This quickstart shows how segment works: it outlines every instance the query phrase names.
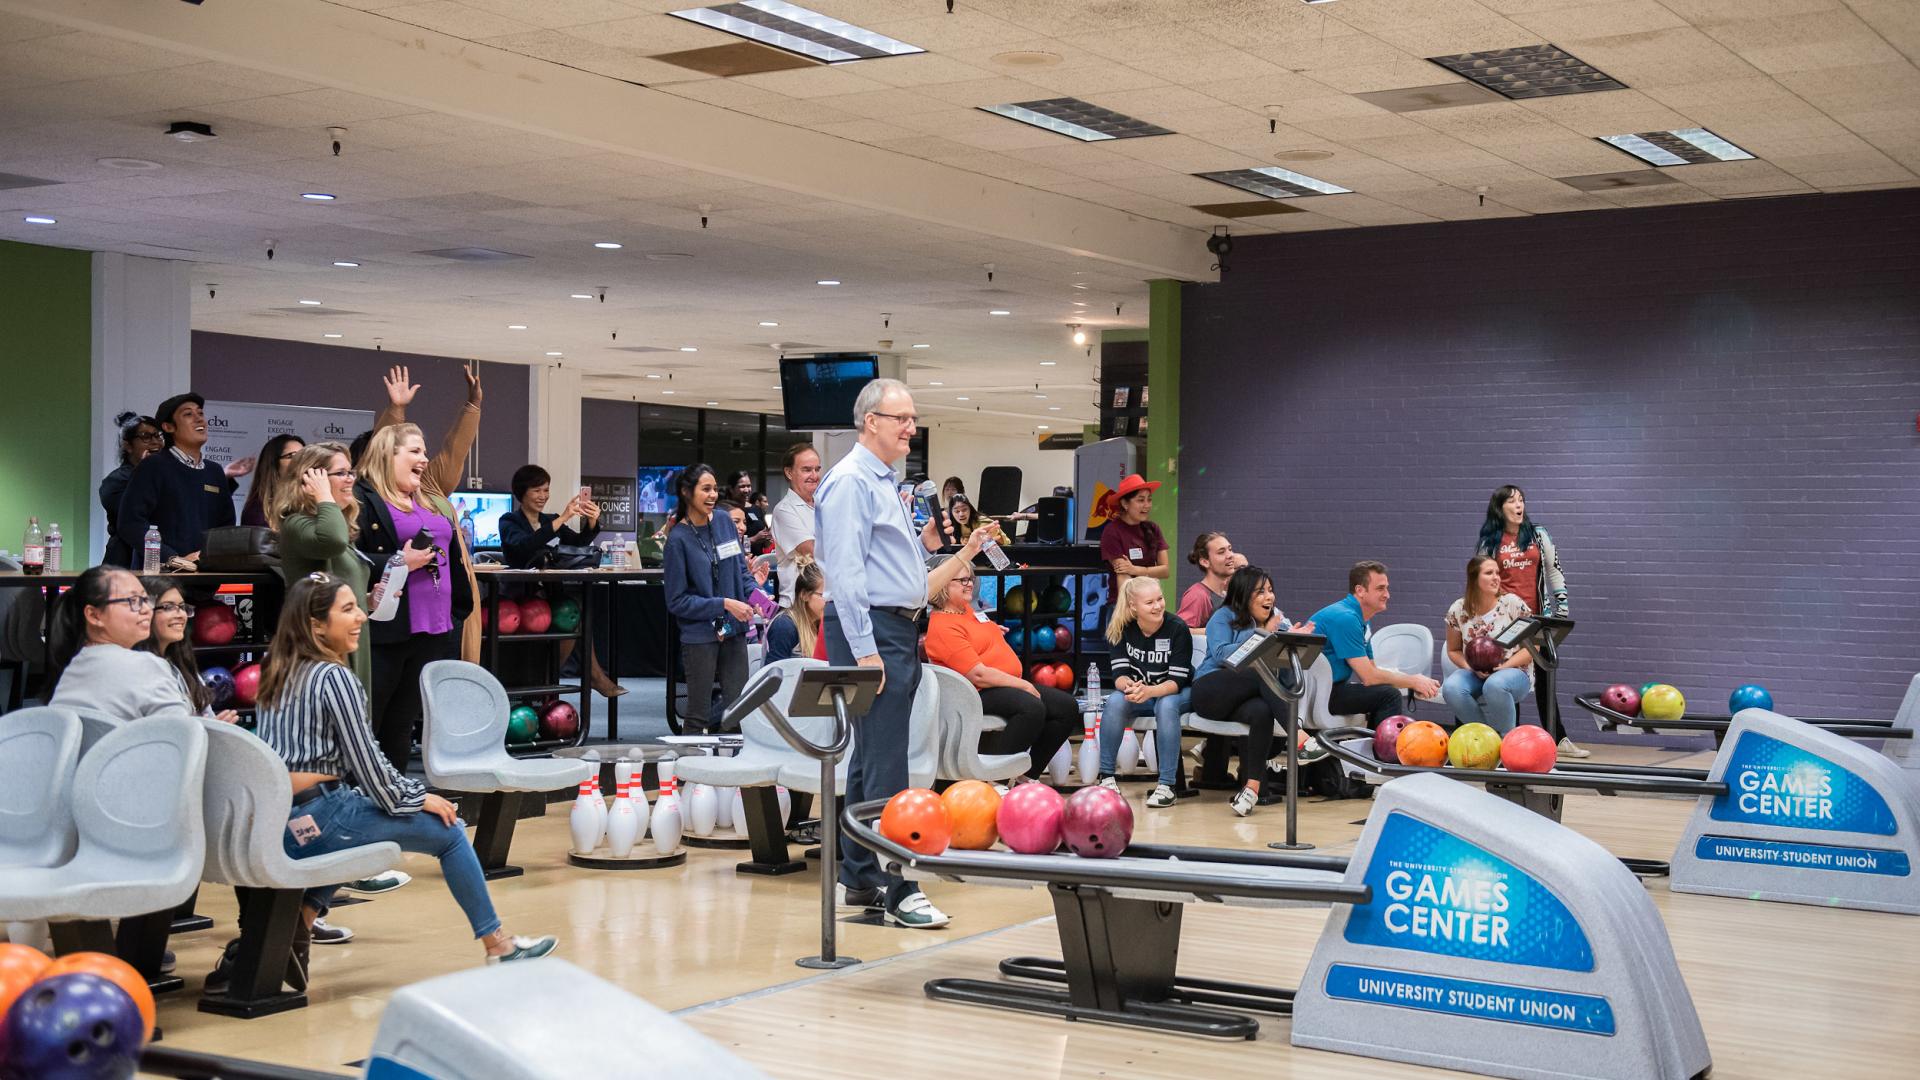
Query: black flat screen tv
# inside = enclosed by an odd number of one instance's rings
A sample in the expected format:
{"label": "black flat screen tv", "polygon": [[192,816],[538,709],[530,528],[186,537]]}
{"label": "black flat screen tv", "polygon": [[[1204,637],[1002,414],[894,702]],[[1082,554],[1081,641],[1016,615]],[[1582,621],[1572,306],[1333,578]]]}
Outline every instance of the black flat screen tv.
{"label": "black flat screen tv", "polygon": [[851,410],[861,389],[878,376],[878,355],[845,353],[782,359],[780,366],[786,427],[790,430],[844,430],[855,427]]}

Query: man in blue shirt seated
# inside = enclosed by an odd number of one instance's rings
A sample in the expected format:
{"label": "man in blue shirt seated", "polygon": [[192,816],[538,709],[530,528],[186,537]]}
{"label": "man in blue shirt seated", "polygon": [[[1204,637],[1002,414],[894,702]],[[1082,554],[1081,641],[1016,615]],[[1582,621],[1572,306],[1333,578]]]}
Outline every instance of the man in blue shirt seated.
{"label": "man in blue shirt seated", "polygon": [[1311,621],[1328,642],[1324,652],[1331,666],[1333,684],[1329,694],[1328,711],[1335,715],[1365,714],[1373,727],[1404,710],[1402,691],[1409,690],[1426,699],[1438,696],[1439,682],[1424,674],[1405,674],[1378,666],[1372,656],[1370,619],[1386,610],[1390,594],[1386,565],[1370,560],[1356,563],[1349,572],[1349,595],[1315,612]]}

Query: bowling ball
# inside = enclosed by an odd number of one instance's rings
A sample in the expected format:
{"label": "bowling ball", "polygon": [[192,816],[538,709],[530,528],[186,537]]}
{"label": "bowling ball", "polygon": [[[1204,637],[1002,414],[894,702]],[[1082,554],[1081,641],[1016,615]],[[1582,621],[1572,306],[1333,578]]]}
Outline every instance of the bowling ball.
{"label": "bowling ball", "polygon": [[1090,785],[1079,789],[1066,800],[1060,824],[1061,839],[1069,850],[1084,858],[1115,858],[1122,853],[1130,841],[1133,829],[1133,813],[1124,796],[1114,789],[1098,785]]}
{"label": "bowling ball", "polygon": [[[106,979],[127,993],[137,1007],[143,1020],[142,1041],[150,1039],[156,1020],[156,1002],[146,979],[124,960],[110,954],[98,952],[80,952],[57,958],[43,973],[42,978],[76,972],[90,973]],[[4,1008],[0,1006],[0,1015],[4,1015]]]}
{"label": "bowling ball", "polygon": [[1772,711],[1775,705],[1770,694],[1763,686],[1756,684],[1746,684],[1736,689],[1729,698],[1729,712],[1735,714],[1749,708],[1755,708]]}
{"label": "bowling ball", "polygon": [[1043,662],[1031,665],[1028,670],[1028,680],[1037,687],[1054,685],[1054,664]]}
{"label": "bowling ball", "polygon": [[1502,740],[1500,750],[1500,763],[1511,772],[1548,773],[1554,768],[1557,747],[1552,736],[1541,727],[1531,724],[1522,724],[1508,732]]}
{"label": "bowling ball", "polygon": [[509,743],[526,743],[534,741],[538,735],[540,721],[535,709],[527,705],[521,705],[513,708],[510,714],[507,737]]}
{"label": "bowling ball", "polygon": [[520,604],[510,599],[501,598],[490,610],[492,621],[498,633],[503,635],[517,633],[521,626],[522,618]]}
{"label": "bowling ball", "polygon": [[0,1053],[4,1053],[6,1076],[46,1080],[83,1080],[132,1078],[145,1040],[145,1021],[135,1000],[111,980],[88,972],[70,972],[39,980],[22,993],[8,1012],[0,1029]]}
{"label": "bowling ball", "polygon": [[1072,607],[1072,597],[1070,591],[1061,585],[1055,585],[1045,590],[1039,611],[1064,614],[1070,612]]}
{"label": "bowling ball", "polygon": [[564,740],[571,740],[578,734],[580,726],[579,716],[573,705],[565,702],[554,702],[540,711],[539,731],[542,738]]}
{"label": "bowling ball", "polygon": [[940,795],[951,829],[951,846],[967,850],[984,850],[992,847],[998,836],[997,817],[1002,799],[993,786],[982,781],[968,780],[954,784]]}
{"label": "bowling ball", "polygon": [[39,950],[22,944],[12,943],[0,943],[0,1022],[3,1022],[6,1012],[18,995],[40,979],[52,961]]}
{"label": "bowling ball", "polygon": [[1064,799],[1047,784],[1030,783],[1013,787],[1000,803],[996,821],[1001,839],[1016,853],[1039,854],[1053,852],[1060,844],[1060,829],[1064,808]]}
{"label": "bowling ball", "polygon": [[1396,752],[1399,762],[1404,765],[1423,767],[1439,767],[1447,761],[1448,736],[1446,730],[1431,721],[1416,721],[1403,727],[1396,738]]}
{"label": "bowling ball", "polygon": [[581,610],[579,602],[569,597],[552,602],[552,629],[557,632],[572,633],[578,629],[581,618]]}
{"label": "bowling ball", "polygon": [[909,788],[893,796],[885,806],[880,822],[880,830],[883,836],[919,854],[936,855],[943,853],[949,845],[952,829],[945,806],[938,795],[926,788]]}
{"label": "bowling ball", "polygon": [[1505,649],[1501,646],[1489,635],[1481,634],[1469,638],[1465,644],[1463,651],[1469,667],[1475,672],[1484,676],[1496,670],[1505,661]]}
{"label": "bowling ball", "polygon": [[1600,702],[1603,707],[1629,717],[1638,716],[1641,706],[1641,693],[1628,684],[1615,684],[1605,689],[1600,696]]}
{"label": "bowling ball", "polygon": [[1449,736],[1447,747],[1447,760],[1454,767],[1472,769],[1495,769],[1500,762],[1503,739],[1497,731],[1484,723],[1475,722],[1463,725]]}
{"label": "bowling ball", "polygon": [[1415,722],[1413,717],[1405,715],[1395,715],[1384,720],[1375,730],[1373,741],[1373,751],[1375,759],[1383,763],[1394,764],[1400,763],[1397,751],[1397,739],[1400,733],[1406,726]]}
{"label": "bowling ball", "polygon": [[1639,691],[1643,698],[1647,691],[1660,684],[1656,681],[1650,681],[1645,683],[1641,684]]}
{"label": "bowling ball", "polygon": [[1009,647],[1017,653],[1025,651],[1027,640],[1027,632],[1024,626],[1017,624],[1009,625],[1005,639]]}
{"label": "bowling ball", "polygon": [[200,676],[203,683],[211,693],[213,707],[217,710],[228,708],[234,701],[236,690],[236,681],[233,673],[223,666],[212,666],[202,670]]}
{"label": "bowling ball", "polygon": [[1032,629],[1030,636],[1033,650],[1037,652],[1051,652],[1055,650],[1055,629],[1050,626],[1039,626]]}
{"label": "bowling ball", "polygon": [[234,698],[236,704],[242,706],[251,706],[256,703],[261,674],[260,663],[249,663],[233,670]]}
{"label": "bowling ball", "polygon": [[191,622],[191,640],[197,646],[219,646],[231,643],[236,635],[238,622],[233,608],[224,602],[215,601],[197,608]]}
{"label": "bowling ball", "polygon": [[1004,613],[1016,615],[1027,614],[1032,603],[1032,591],[1025,586],[1017,586],[1007,592],[1001,603],[1001,609]]}
{"label": "bowling ball", "polygon": [[1072,665],[1065,663],[1057,663],[1055,667],[1055,677],[1054,684],[1056,688],[1069,693],[1073,692],[1076,685],[1076,670]]}
{"label": "bowling ball", "polygon": [[552,610],[547,601],[537,597],[520,600],[520,631],[527,633],[547,633],[552,625]]}
{"label": "bowling ball", "polygon": [[1073,638],[1070,623],[1062,622],[1055,627],[1055,637],[1054,648],[1060,651],[1067,651],[1072,648]]}
{"label": "bowling ball", "polygon": [[1682,718],[1686,710],[1685,698],[1677,688],[1667,684],[1657,684],[1641,693],[1641,716],[1653,720],[1673,720]]}

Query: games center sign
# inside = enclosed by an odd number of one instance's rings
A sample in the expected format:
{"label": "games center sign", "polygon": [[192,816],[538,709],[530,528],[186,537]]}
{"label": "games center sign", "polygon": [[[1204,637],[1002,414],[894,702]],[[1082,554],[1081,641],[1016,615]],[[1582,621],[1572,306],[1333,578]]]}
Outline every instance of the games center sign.
{"label": "games center sign", "polygon": [[1770,827],[1892,836],[1897,832],[1893,812],[1884,798],[1860,776],[1803,748],[1750,730],[1741,735],[1723,776],[1729,792],[1714,799],[1710,813],[1714,820]]}

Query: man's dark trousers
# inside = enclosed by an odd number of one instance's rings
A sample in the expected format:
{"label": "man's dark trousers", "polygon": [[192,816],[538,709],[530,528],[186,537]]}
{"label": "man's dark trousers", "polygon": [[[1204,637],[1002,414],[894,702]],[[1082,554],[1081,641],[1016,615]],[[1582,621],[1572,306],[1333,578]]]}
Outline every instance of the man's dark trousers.
{"label": "man's dark trousers", "polygon": [[[884,687],[865,717],[855,722],[853,749],[847,775],[845,804],[887,799],[905,789],[909,784],[908,759],[912,706],[921,676],[917,624],[891,611],[875,610],[870,613],[874,640],[885,670]],[[840,852],[839,880],[850,889],[884,887],[889,907],[919,889],[898,876],[883,874],[875,854],[857,844],[843,842]],[[834,603],[827,604],[823,624],[829,661],[836,666],[852,666],[856,660],[846,639]]]}

